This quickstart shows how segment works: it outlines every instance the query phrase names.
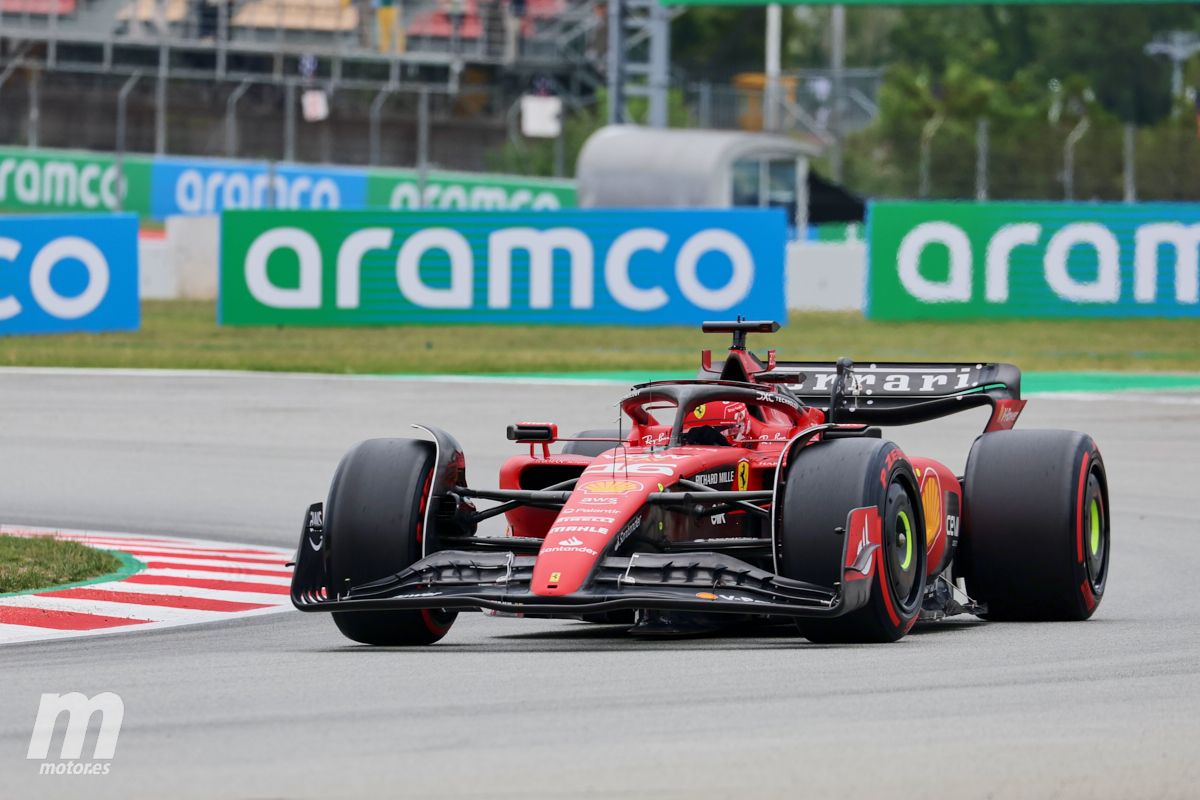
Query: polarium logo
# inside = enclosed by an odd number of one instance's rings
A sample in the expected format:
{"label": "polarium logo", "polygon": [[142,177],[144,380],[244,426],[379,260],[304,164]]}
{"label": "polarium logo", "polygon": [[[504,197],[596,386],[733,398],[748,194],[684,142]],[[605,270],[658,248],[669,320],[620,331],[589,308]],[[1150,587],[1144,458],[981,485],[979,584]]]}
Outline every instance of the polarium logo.
{"label": "polarium logo", "polygon": [[[42,693],[26,759],[43,761],[38,772],[42,775],[109,775],[124,715],[124,704],[120,696],[112,692],[104,692],[89,698],[78,691],[65,694]],[[50,759],[50,749],[58,721],[65,713],[67,718],[66,729],[57,761]],[[90,761],[80,759],[93,718],[99,713],[99,729]]]}

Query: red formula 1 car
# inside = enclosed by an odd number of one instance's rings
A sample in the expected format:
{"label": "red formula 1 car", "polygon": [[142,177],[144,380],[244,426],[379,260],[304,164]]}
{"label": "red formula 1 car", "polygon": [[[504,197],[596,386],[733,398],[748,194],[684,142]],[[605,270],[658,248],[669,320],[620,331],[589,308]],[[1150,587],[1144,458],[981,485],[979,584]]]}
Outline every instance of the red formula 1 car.
{"label": "red formula 1 car", "polygon": [[[733,333],[733,344],[722,364],[705,351],[699,378],[638,385],[620,400],[623,427],[561,438],[552,423],[510,425],[507,436],[527,450],[502,465],[498,490],[470,488],[462,449],[450,434],[424,427],[431,440],[368,439],[352,448],[337,468],[326,502],[312,505],[305,518],[292,586],[292,602],[301,611],[331,611],[340,631],[354,641],[379,645],[429,645],[444,636],[461,610],[625,623],[644,633],[697,632],[722,624],[768,620],[792,622],[812,641],[890,642],[899,639],[917,622],[966,612],[992,619],[1085,620],[1093,614],[1104,592],[1109,558],[1109,508],[1105,468],[1093,439],[1077,431],[1011,431],[1022,409],[1017,368],[1006,364],[803,363],[762,360],[746,348],[746,333],[776,331],[775,322],[707,322],[706,332]],[[922,422],[979,406],[991,406],[990,420],[970,450],[964,477],[931,459],[908,454],[881,435],[880,426]],[[504,514],[507,536],[477,536],[479,522]]]}

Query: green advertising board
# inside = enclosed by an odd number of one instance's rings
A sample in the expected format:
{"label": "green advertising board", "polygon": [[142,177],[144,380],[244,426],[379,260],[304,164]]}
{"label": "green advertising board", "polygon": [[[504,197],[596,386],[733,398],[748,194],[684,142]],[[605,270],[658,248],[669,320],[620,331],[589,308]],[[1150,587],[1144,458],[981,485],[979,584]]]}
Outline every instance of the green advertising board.
{"label": "green advertising board", "polygon": [[[147,215],[150,211],[151,158],[142,156],[126,156],[119,166],[113,155],[78,151],[58,151],[0,147],[0,212],[103,212],[121,210]],[[123,199],[121,193],[122,183],[125,187]]]}
{"label": "green advertising board", "polygon": [[868,282],[866,316],[882,320],[1089,317],[1200,317],[1200,204],[889,202],[875,202],[868,207]]}
{"label": "green advertising board", "polygon": [[562,180],[526,179],[518,177],[441,171],[426,173],[423,191],[420,173],[414,170],[395,170],[371,169],[367,176],[367,207],[389,209],[484,210],[554,210],[575,207],[576,193],[573,182]]}
{"label": "green advertising board", "polygon": [[621,324],[690,324],[755,312],[777,320],[786,317],[783,288],[786,219],[778,209],[540,211],[226,211],[221,216],[218,320],[222,324],[277,325],[353,325],[462,323]]}
{"label": "green advertising board", "polygon": [[[0,148],[0,213],[47,213],[128,211],[153,220],[175,215],[212,214],[226,209],[288,206],[278,198],[289,188],[306,187],[309,206],[351,210],[374,209],[479,210],[506,211],[570,209],[576,206],[576,193],[573,181],[447,171],[428,171],[423,178],[417,170],[359,168],[222,159],[129,155],[119,162],[112,154],[81,151],[16,148]],[[271,183],[277,192],[256,191],[258,184]],[[123,199],[119,194],[119,186],[125,186]]]}

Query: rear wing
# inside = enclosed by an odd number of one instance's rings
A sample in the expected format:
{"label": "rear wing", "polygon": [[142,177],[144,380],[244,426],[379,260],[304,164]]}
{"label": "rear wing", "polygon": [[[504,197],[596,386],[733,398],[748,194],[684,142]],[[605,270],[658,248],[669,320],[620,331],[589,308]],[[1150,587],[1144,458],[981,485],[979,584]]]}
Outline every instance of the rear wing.
{"label": "rear wing", "polygon": [[[847,358],[836,362],[776,362],[754,377],[759,382],[785,385],[806,404],[826,411],[831,421],[886,425],[902,425],[926,421],[971,408],[989,405],[993,409],[986,431],[1012,428],[1026,402],[1020,399],[1020,370],[1013,365],[1002,363],[935,363],[865,362],[853,364]],[[839,387],[839,372],[843,378]]]}
{"label": "rear wing", "polygon": [[903,425],[927,421],[972,408],[988,405],[993,408],[985,432],[1012,428],[1026,402],[1020,398],[1020,369],[1007,363],[865,362],[856,364],[846,357],[834,362],[777,361],[774,349],[767,352],[766,364],[745,346],[747,333],[774,333],[781,327],[775,321],[746,320],[739,316],[736,320],[704,322],[702,330],[707,333],[733,333],[732,344],[722,366],[716,366],[708,349],[702,355],[699,379],[786,385],[788,391],[808,406],[825,410],[827,422],[875,425]]}

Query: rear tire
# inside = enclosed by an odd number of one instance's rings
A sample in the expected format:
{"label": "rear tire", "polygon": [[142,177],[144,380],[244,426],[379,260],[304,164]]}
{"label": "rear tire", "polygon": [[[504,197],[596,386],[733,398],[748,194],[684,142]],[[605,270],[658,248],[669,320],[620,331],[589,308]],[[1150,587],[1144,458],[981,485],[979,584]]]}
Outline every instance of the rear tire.
{"label": "rear tire", "polygon": [[794,456],[782,487],[779,572],[785,577],[832,587],[843,581],[843,546],[848,516],[854,508],[877,507],[883,534],[882,552],[877,555],[872,573],[870,598],[866,606],[840,617],[824,620],[803,619],[797,622],[802,635],[813,642],[894,642],[913,626],[919,613],[926,579],[926,552],[922,506],[916,499],[916,480],[911,467],[894,443],[875,439],[838,439],[809,445]]}
{"label": "rear tire", "polygon": [[985,618],[998,620],[1077,621],[1088,619],[1098,607],[1106,586],[1110,549],[1109,510],[1106,474],[1098,448],[1090,437],[1080,432],[1051,430],[989,432],[976,439],[968,458],[964,483],[964,518],[955,573],[965,577],[968,593],[989,607]]}
{"label": "rear tire", "polygon": [[[420,558],[425,508],[436,452],[430,442],[406,439],[373,439],[359,443],[344,456],[335,473],[324,509],[325,536],[330,552],[330,565],[335,589],[366,583],[398,573]],[[458,614],[437,609],[407,611],[344,611],[331,614],[337,627],[348,639],[365,644],[387,646],[429,645],[443,638]]]}
{"label": "rear tire", "polygon": [[[573,441],[564,443],[562,453],[595,457],[617,446],[616,442],[612,441],[592,442],[577,442]],[[613,440],[621,438],[621,432],[615,429],[593,429],[579,432],[574,434],[574,438],[601,438]]]}

